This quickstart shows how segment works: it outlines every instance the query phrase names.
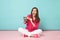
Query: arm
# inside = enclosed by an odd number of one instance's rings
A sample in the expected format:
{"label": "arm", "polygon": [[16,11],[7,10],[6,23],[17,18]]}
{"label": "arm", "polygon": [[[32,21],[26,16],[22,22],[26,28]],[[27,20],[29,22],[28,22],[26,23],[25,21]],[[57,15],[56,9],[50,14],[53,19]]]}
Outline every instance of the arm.
{"label": "arm", "polygon": [[35,26],[35,25],[32,20],[31,18],[27,17],[28,21],[29,19],[32,24],[34,28]]}

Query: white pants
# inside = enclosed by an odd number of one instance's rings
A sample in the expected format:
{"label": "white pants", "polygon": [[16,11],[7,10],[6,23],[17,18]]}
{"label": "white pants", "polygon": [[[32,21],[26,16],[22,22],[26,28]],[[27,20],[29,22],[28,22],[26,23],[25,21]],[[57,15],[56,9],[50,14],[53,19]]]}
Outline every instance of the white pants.
{"label": "white pants", "polygon": [[27,29],[19,28],[18,27],[18,31],[22,33],[23,34],[30,36],[34,34],[41,34],[42,32],[42,30],[40,29],[35,30],[31,32],[30,33]]}

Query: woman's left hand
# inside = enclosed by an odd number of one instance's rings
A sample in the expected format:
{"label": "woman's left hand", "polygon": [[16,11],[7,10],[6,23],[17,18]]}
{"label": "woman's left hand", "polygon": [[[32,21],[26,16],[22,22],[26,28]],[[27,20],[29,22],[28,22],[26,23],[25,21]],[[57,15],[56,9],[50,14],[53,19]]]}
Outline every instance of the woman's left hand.
{"label": "woman's left hand", "polygon": [[34,28],[35,26],[35,25],[32,20],[32,18],[27,17],[28,20],[30,20],[33,26]]}

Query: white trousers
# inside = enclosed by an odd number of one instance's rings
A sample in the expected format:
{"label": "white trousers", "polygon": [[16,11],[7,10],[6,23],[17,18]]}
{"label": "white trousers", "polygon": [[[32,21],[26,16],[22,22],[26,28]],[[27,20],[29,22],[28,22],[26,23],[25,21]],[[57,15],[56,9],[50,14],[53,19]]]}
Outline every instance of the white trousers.
{"label": "white trousers", "polygon": [[30,32],[26,29],[22,28],[18,28],[18,31],[22,33],[23,34],[30,36],[34,34],[41,34],[42,32],[42,30],[40,29],[35,30],[31,32]]}

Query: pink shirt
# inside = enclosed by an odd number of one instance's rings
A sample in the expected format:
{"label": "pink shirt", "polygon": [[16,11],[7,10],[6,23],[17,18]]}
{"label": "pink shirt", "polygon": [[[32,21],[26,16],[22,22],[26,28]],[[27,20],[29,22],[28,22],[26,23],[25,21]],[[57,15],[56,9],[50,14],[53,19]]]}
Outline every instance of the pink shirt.
{"label": "pink shirt", "polygon": [[[26,29],[30,32],[35,30],[38,29],[38,28],[40,21],[37,22],[35,21],[32,22],[36,25],[34,27],[31,22],[29,21],[31,20],[28,20],[26,25]],[[31,17],[31,15],[28,15],[28,17]]]}

